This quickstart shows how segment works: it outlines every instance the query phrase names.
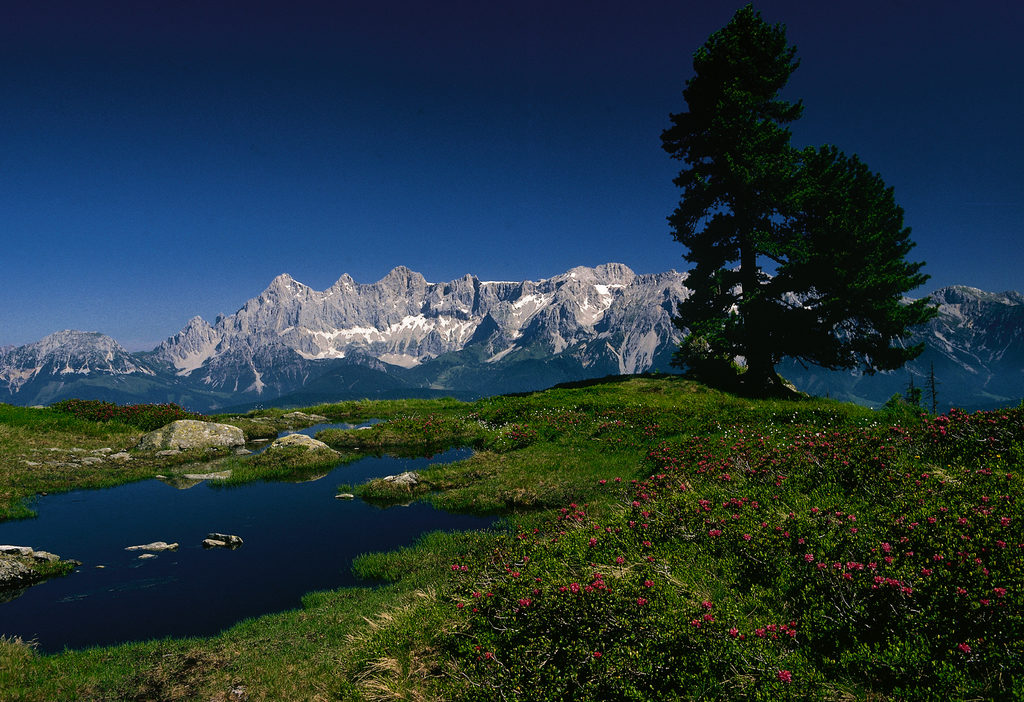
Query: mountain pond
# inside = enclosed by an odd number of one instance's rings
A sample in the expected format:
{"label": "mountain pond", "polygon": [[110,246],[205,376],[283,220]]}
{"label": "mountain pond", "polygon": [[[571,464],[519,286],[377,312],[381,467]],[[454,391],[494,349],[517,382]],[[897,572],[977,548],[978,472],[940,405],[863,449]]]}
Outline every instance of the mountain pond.
{"label": "mountain pond", "polygon": [[[369,584],[350,573],[353,557],[366,552],[390,550],[412,544],[421,534],[436,530],[468,530],[490,526],[495,518],[445,513],[425,503],[379,508],[358,499],[334,499],[339,483],[358,484],[366,480],[470,457],[471,449],[454,449],[429,458],[368,457],[336,467],[324,477],[308,482],[256,482],[234,487],[214,487],[206,483],[179,490],[155,479],[99,490],[84,490],[39,497],[33,506],[39,517],[0,524],[0,543],[30,546],[83,562],[72,574],[31,586],[19,597],[0,604],[0,634],[35,642],[42,653],[155,638],[212,635],[246,618],[301,607],[301,596],[311,591]],[[236,534],[245,542],[238,549],[203,548],[201,542],[209,532]],[[154,553],[154,558],[138,558],[145,551],[126,551],[126,547],[155,541],[178,542],[179,550]],[[350,425],[330,424],[301,430],[310,435],[324,428],[354,428]]]}

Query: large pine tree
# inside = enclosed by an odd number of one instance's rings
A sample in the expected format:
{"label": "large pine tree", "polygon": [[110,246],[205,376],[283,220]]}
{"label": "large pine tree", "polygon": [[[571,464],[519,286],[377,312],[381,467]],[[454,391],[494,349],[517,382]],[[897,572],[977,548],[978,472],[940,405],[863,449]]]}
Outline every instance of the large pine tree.
{"label": "large pine tree", "polygon": [[[919,272],[923,264],[904,261],[912,245],[890,188],[855,157],[849,158],[834,148],[794,150],[787,124],[801,117],[802,103],[783,100],[779,94],[798,65],[795,48],[788,45],[783,25],[768,25],[749,4],[694,53],[694,73],[683,92],[689,111],[671,115],[672,126],[661,135],[665,150],[686,164],[674,181],[683,191],[678,206],[669,218],[675,238],[688,248],[684,258],[693,264],[688,283],[694,294],[679,306],[677,324],[690,332],[677,359],[705,378],[722,383],[735,379],[751,394],[767,394],[779,387],[774,367],[784,357],[795,357],[833,369],[859,367],[867,372],[896,368],[920,353],[920,346],[905,348],[900,341],[910,326],[927,320],[934,313],[923,300],[903,305],[902,294],[921,285],[928,277]],[[733,368],[738,358],[744,367],[737,379]]]}

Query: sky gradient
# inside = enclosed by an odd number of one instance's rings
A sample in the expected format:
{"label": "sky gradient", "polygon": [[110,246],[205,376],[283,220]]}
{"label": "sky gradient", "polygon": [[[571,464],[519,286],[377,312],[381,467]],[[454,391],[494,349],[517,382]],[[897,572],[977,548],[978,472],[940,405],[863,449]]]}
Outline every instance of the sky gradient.
{"label": "sky gradient", "polygon": [[[548,278],[576,266],[621,261],[641,274],[689,268],[665,221],[679,198],[671,180],[680,168],[659,145],[670,113],[687,110],[681,92],[692,71],[692,53],[743,4],[705,0],[590,2],[328,2],[54,0],[6,6],[0,32],[0,345],[28,343],[65,328],[108,333],[131,350],[150,349],[193,317],[232,313],[282,272],[321,290],[346,273],[367,284],[402,264],[438,282],[472,273],[486,281]],[[892,187],[917,245],[908,258],[926,261],[931,279],[919,293],[957,283],[993,291],[1024,290],[1024,168],[1024,80],[1024,5],[1018,1],[765,0],[754,5],[770,23],[783,22],[801,61],[784,95],[805,102],[804,116],[793,125],[794,146],[831,144],[860,157]]]}

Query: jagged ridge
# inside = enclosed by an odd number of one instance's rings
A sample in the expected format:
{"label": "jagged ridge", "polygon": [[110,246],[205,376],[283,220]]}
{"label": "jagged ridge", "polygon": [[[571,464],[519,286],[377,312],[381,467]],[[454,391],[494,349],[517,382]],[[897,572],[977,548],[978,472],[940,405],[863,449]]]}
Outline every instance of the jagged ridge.
{"label": "jagged ridge", "polygon": [[[535,389],[563,381],[657,369],[665,370],[682,335],[671,322],[677,304],[688,295],[685,272],[638,275],[620,263],[580,268],[541,281],[481,281],[471,274],[445,283],[431,283],[409,268],[399,267],[374,284],[359,284],[346,274],[328,289],[320,292],[283,274],[233,314],[219,317],[212,325],[197,316],[151,352],[130,354],[112,339],[96,332],[62,331],[25,346],[0,348],[0,398],[28,405],[72,396],[123,401],[172,401],[201,410],[292,397],[319,401],[439,393],[466,397]],[[940,405],[972,408],[1014,404],[1024,396],[1024,297],[1017,292],[991,293],[954,285],[931,294],[939,315],[907,341],[926,341],[925,354],[899,371],[871,376],[803,368],[791,362],[780,367],[781,373],[809,392],[876,405],[905,388],[910,376],[922,387],[933,367],[940,384]]]}

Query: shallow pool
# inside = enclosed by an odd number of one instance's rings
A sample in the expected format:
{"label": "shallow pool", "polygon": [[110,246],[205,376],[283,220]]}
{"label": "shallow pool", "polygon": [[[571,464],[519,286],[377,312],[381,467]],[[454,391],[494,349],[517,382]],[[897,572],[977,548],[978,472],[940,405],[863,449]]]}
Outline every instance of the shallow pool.
{"label": "shallow pool", "polygon": [[[392,549],[409,544],[426,531],[475,529],[489,525],[493,519],[449,514],[422,503],[381,509],[359,500],[335,499],[337,484],[357,484],[369,479],[469,457],[470,449],[456,449],[431,458],[369,457],[337,468],[318,480],[300,483],[262,482],[230,488],[214,488],[205,483],[179,490],[155,479],[102,490],[79,491],[43,497],[33,504],[39,518],[0,524],[0,543],[30,546],[84,562],[73,574],[30,587],[22,596],[0,605],[0,634],[37,642],[42,652],[170,636],[211,635],[247,617],[298,607],[303,593],[358,583],[349,571],[353,557],[365,552]],[[208,532],[234,533],[245,541],[237,550],[205,549],[200,544]],[[140,551],[125,551],[125,547],[154,541],[179,542],[179,551],[157,553],[155,558],[139,559]]]}

